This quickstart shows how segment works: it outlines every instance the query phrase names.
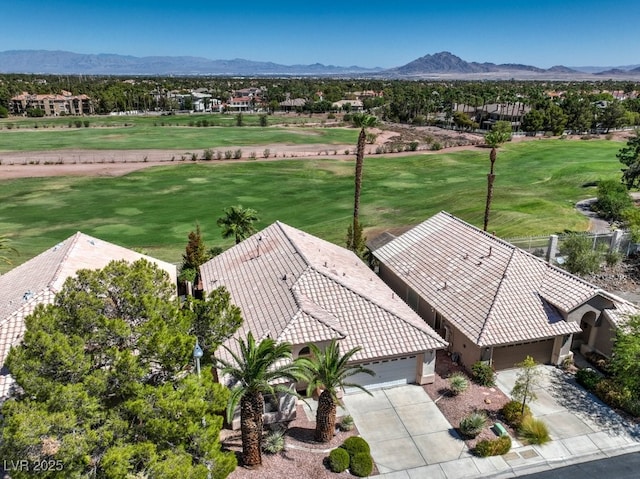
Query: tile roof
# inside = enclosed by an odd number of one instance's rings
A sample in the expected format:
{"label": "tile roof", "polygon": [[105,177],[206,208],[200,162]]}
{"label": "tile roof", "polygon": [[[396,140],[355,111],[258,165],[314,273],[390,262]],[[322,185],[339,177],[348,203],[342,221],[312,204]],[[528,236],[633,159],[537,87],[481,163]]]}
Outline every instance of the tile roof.
{"label": "tile roof", "polygon": [[597,295],[608,294],[591,284],[471,225],[445,212],[441,212],[373,252],[376,257],[475,343],[484,346],[536,340],[579,331],[579,325],[574,322],[566,322],[563,316]]}
{"label": "tile roof", "polygon": [[[408,354],[445,347],[446,343],[410,308],[399,298],[352,252],[279,222],[268,227],[201,266],[201,273],[205,292],[224,285],[229,291],[233,302],[241,308],[244,322],[235,337],[244,337],[250,331],[258,338],[269,337],[299,345],[336,338],[340,339],[344,350],[359,346],[363,348],[353,359],[357,361]],[[225,344],[234,350],[236,343],[233,337]]]}
{"label": "tile roof", "polygon": [[[55,295],[61,288],[65,280],[81,269],[99,269],[104,267],[112,260],[126,260],[131,262],[144,258],[156,264],[169,273],[172,282],[176,282],[176,266],[79,232],[19,266],[0,276],[0,366],[3,365],[11,346],[19,344],[24,334],[25,328],[24,319],[40,304],[49,304],[53,302]],[[13,381],[4,369],[0,374],[0,400],[6,397]]]}

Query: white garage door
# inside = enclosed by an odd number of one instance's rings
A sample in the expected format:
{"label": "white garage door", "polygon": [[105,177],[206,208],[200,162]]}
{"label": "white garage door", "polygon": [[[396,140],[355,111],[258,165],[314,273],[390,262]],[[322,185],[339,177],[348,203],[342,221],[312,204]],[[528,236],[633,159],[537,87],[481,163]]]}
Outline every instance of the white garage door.
{"label": "white garage door", "polygon": [[[407,357],[384,360],[361,364],[366,368],[373,371],[377,374],[374,377],[366,374],[358,374],[348,378],[348,382],[359,384],[366,387],[369,391],[377,389],[405,384],[414,383],[416,379],[417,363],[416,355]],[[346,394],[362,391],[357,388],[347,388],[345,391]]]}

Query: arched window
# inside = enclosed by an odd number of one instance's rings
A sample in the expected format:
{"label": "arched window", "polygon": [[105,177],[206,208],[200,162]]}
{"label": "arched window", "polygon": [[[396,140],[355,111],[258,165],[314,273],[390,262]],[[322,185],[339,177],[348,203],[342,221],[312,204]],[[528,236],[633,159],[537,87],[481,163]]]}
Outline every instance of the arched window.
{"label": "arched window", "polygon": [[307,357],[311,355],[310,349],[308,346],[304,346],[300,351],[299,350],[298,357]]}

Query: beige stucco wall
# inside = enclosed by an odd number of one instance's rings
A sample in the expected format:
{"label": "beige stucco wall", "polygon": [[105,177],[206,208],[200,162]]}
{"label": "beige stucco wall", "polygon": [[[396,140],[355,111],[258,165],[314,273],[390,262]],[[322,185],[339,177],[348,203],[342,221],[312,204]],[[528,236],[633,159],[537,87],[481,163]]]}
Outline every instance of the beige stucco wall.
{"label": "beige stucco wall", "polygon": [[615,338],[615,333],[616,327],[610,322],[608,318],[603,317],[600,324],[596,328],[596,335],[593,344],[593,348],[598,352],[608,357],[611,357],[613,345],[613,341]]}
{"label": "beige stucco wall", "polygon": [[435,351],[427,351],[417,355],[417,359],[416,384],[429,384],[434,382],[435,378],[435,370],[436,356]]}

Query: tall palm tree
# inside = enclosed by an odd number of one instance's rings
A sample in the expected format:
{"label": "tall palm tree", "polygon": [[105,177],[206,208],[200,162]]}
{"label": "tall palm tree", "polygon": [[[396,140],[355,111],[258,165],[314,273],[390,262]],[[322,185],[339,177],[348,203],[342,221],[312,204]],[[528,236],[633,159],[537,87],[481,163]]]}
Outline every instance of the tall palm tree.
{"label": "tall palm tree", "polygon": [[16,249],[10,246],[10,239],[4,235],[0,235],[0,261],[7,264],[11,264],[11,262],[5,254],[10,252],[17,253]]}
{"label": "tall palm tree", "polygon": [[353,251],[357,252],[362,241],[361,236],[361,228],[359,222],[359,216],[360,200],[362,185],[362,180],[364,156],[366,137],[366,129],[375,126],[377,122],[377,118],[375,116],[363,113],[353,115],[352,119],[354,126],[361,128],[358,138],[356,154],[355,177],[354,207],[353,216],[352,233],[348,242],[347,247]]}
{"label": "tall palm tree", "polygon": [[358,347],[351,349],[341,356],[339,343],[335,339],[323,350],[313,343],[309,345],[311,356],[307,358],[301,358],[297,360],[303,378],[308,381],[307,396],[318,387],[324,391],[320,394],[316,418],[315,440],[319,442],[329,442],[334,434],[338,399],[337,392],[340,388],[349,387],[356,387],[370,394],[364,387],[358,384],[347,382],[348,378],[356,374],[363,373],[371,375],[376,375],[373,371],[356,364],[348,364],[349,360],[362,349]]}
{"label": "tall palm tree", "polygon": [[218,218],[217,225],[223,228],[222,234],[223,238],[234,237],[236,245],[256,232],[253,223],[259,220],[256,211],[250,208],[244,208],[240,205],[225,208],[223,217]]}
{"label": "tall palm tree", "polygon": [[485,141],[488,146],[491,147],[490,158],[490,172],[487,176],[488,182],[488,186],[484,218],[484,231],[487,231],[489,219],[491,203],[493,194],[493,185],[495,178],[494,167],[497,156],[497,148],[503,143],[509,140],[511,136],[511,126],[510,122],[502,121],[498,121],[493,125],[492,129],[485,137]]}
{"label": "tall palm tree", "polygon": [[227,407],[227,420],[231,423],[235,409],[240,403],[242,449],[242,459],[245,466],[254,467],[262,464],[261,445],[263,426],[264,402],[264,394],[275,394],[279,392],[291,393],[290,389],[279,381],[283,379],[289,381],[296,381],[298,368],[296,363],[291,362],[291,345],[287,343],[279,343],[268,337],[257,343],[250,331],[245,341],[241,339],[237,339],[239,354],[234,353],[229,347],[223,346],[232,358],[231,362],[222,359],[216,358],[217,367],[221,367],[222,373],[231,376],[237,383],[232,387],[230,398]]}

